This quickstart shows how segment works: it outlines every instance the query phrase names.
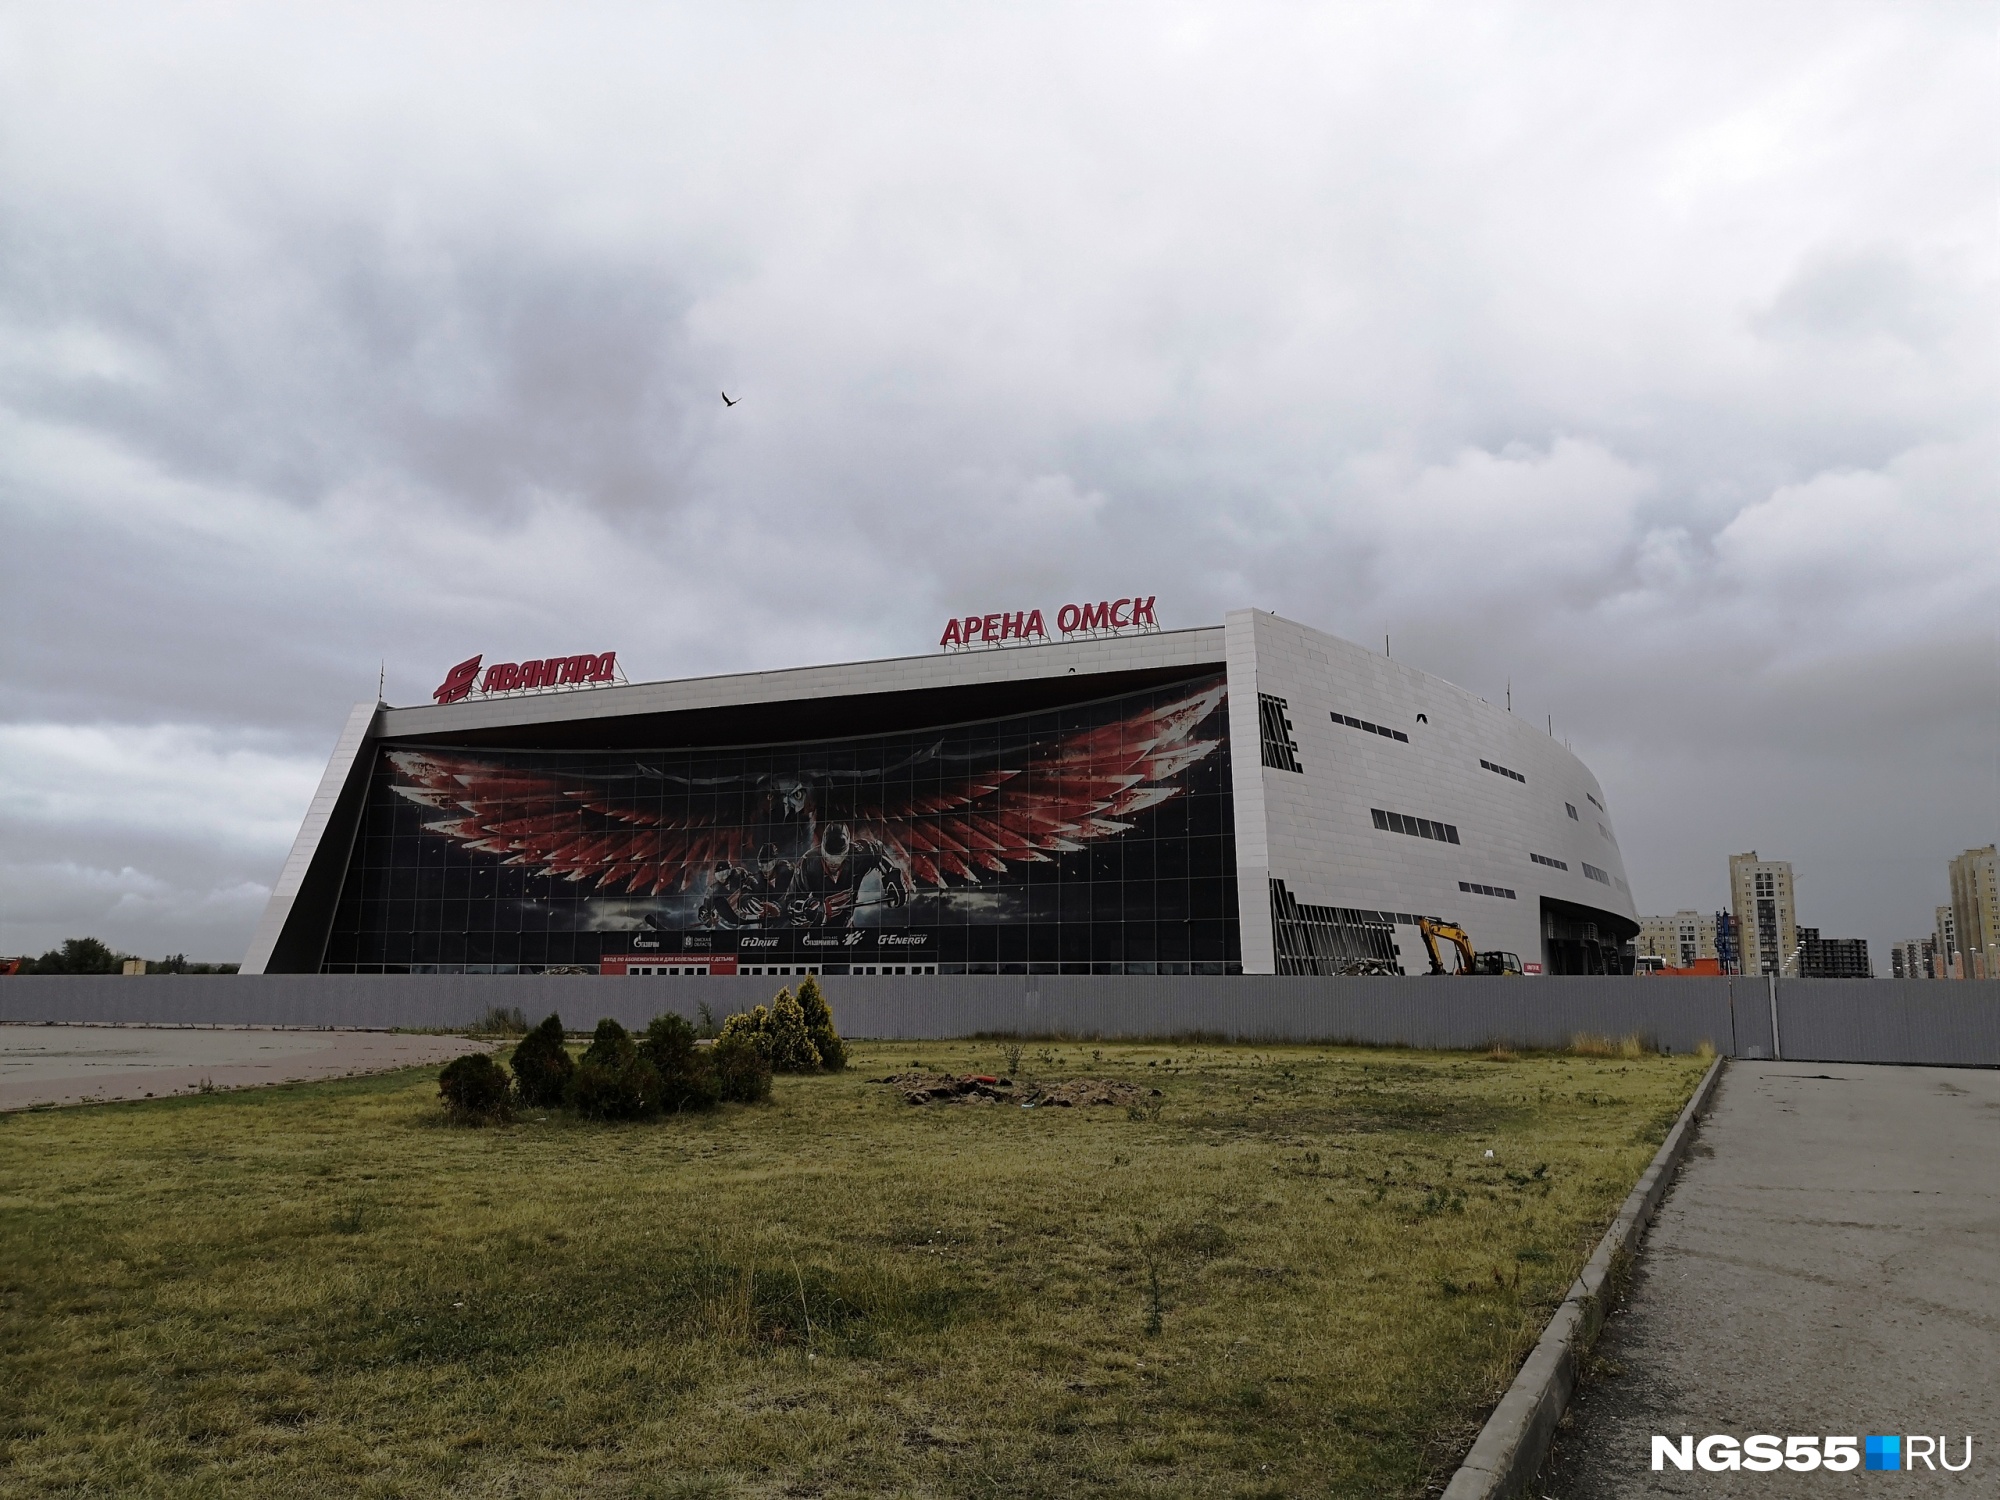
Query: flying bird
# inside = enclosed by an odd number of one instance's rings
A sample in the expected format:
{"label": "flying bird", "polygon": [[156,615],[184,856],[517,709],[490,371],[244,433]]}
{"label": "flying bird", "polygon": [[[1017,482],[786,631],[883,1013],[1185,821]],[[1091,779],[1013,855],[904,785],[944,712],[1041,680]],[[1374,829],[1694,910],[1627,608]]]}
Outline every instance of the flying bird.
{"label": "flying bird", "polygon": [[733,400],[727,396],[726,391],[722,391],[721,396],[726,406],[733,406],[740,403],[736,400]]}

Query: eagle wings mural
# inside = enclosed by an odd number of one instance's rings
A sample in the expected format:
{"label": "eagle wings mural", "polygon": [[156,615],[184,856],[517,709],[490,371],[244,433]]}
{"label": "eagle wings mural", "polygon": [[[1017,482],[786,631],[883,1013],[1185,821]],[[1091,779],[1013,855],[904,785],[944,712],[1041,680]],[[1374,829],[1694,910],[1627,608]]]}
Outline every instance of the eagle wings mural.
{"label": "eagle wings mural", "polygon": [[795,770],[680,777],[646,764],[628,764],[613,775],[547,772],[493,757],[438,750],[389,750],[394,792],[428,810],[424,830],[472,852],[537,875],[589,884],[596,894],[634,898],[689,897],[697,925],[714,928],[845,927],[866,906],[902,907],[914,892],[965,890],[1132,831],[1136,816],[1184,794],[1186,772],[1223,744],[1215,715],[1226,699],[1226,684],[1219,679],[1177,699],[1008,757],[982,757],[977,765],[945,753],[943,739],[890,765],[855,770],[830,753]]}

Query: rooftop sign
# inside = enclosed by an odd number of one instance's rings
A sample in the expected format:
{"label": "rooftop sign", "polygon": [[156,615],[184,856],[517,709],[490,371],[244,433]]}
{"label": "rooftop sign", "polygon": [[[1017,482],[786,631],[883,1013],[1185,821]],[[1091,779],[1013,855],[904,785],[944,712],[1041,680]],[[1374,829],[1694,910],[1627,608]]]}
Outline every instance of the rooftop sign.
{"label": "rooftop sign", "polygon": [[[1066,603],[1055,612],[1056,633],[1061,637],[1113,635],[1132,631],[1156,633],[1155,595],[1084,604]],[[939,644],[948,650],[1045,642],[1051,638],[1040,609],[958,617],[948,621]]]}
{"label": "rooftop sign", "polygon": [[480,679],[481,655],[476,655],[454,666],[432,696],[440,706],[455,703],[475,694],[484,697],[563,690],[625,683],[624,675],[617,665],[615,651],[491,665]]}

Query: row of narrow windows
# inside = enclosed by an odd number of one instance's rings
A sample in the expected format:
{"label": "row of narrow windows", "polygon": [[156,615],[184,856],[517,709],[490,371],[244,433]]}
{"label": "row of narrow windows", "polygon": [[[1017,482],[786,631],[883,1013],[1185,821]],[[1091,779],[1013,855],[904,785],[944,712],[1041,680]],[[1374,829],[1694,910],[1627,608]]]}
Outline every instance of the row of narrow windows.
{"label": "row of narrow windows", "polygon": [[1500,888],[1480,883],[1459,881],[1459,889],[1463,892],[1480,894],[1512,900],[1517,899],[1515,890]]}
{"label": "row of narrow windows", "polygon": [[1530,852],[1530,857],[1533,862],[1567,872],[1569,866],[1565,861]]}
{"label": "row of narrow windows", "polygon": [[1265,767],[1297,773],[1303,773],[1303,767],[1297,756],[1297,744],[1292,736],[1293,726],[1287,715],[1288,703],[1284,698],[1260,693],[1258,697],[1261,761]]}
{"label": "row of narrow windows", "polygon": [[1511,769],[1481,758],[1480,764],[1483,768],[1510,778],[1526,785],[1527,777]]}
{"label": "row of narrow windows", "polygon": [[1461,843],[1458,830],[1454,825],[1378,809],[1370,809],[1375,828],[1454,844]]}
{"label": "row of narrow windows", "polygon": [[1406,733],[1337,712],[1331,712],[1330,717],[1333,722],[1405,743],[1410,741]]}

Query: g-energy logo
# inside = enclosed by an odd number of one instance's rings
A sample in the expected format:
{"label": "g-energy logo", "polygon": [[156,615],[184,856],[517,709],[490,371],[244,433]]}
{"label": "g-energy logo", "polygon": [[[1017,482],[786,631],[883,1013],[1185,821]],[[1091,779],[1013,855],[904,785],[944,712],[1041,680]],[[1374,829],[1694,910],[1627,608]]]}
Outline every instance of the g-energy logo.
{"label": "g-energy logo", "polygon": [[1772,1472],[1781,1468],[1802,1472],[1820,1469],[1842,1472],[1865,1466],[1868,1471],[1915,1470],[1921,1462],[1926,1469],[1962,1472],[1972,1465],[1973,1437],[1966,1435],[1961,1462],[1951,1463],[1947,1456],[1947,1438],[1926,1435],[1802,1436],[1751,1435],[1739,1441],[1731,1435],[1711,1435],[1698,1439],[1686,1434],[1676,1439],[1656,1434],[1651,1437],[1651,1469],[1657,1472],[1668,1466],[1681,1470]]}

